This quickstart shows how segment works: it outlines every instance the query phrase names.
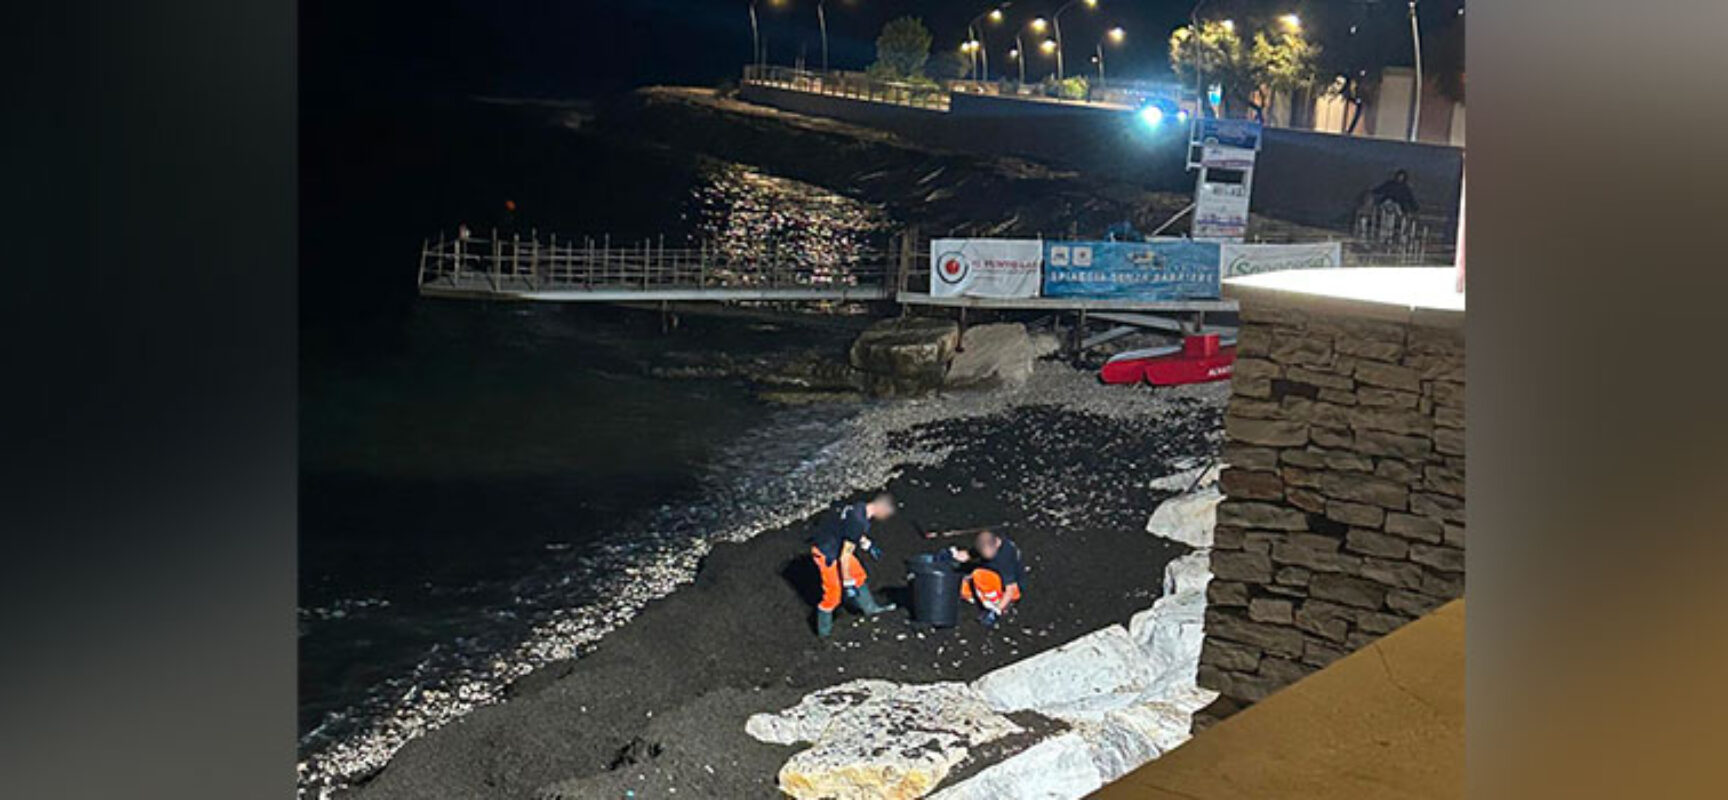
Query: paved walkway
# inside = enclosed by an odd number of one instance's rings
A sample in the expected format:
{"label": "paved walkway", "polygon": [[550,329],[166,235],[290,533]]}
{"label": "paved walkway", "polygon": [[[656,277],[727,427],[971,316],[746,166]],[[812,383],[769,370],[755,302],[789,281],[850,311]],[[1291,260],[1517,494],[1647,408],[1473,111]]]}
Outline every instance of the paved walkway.
{"label": "paved walkway", "polygon": [[1104,800],[1232,800],[1243,798],[1456,798],[1464,795],[1465,613],[1462,598],[1445,606],[1200,733],[1187,744],[1129,774],[1093,795]]}

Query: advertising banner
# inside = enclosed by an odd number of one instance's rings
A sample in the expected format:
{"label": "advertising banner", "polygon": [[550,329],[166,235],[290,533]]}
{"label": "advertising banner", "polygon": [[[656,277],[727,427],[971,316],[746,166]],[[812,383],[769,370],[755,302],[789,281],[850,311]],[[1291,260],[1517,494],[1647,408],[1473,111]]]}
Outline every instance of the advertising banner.
{"label": "advertising banner", "polygon": [[935,239],[931,245],[931,271],[930,294],[935,297],[1029,298],[1038,296],[1041,266],[1044,253],[1043,241],[1035,239]]}
{"label": "advertising banner", "polygon": [[1198,133],[1199,143],[1206,145],[1220,145],[1228,147],[1255,150],[1259,150],[1261,135],[1261,124],[1248,120],[1209,118],[1202,119]]}
{"label": "advertising banner", "polygon": [[1222,265],[1222,278],[1229,278],[1275,271],[1322,268],[1337,268],[1342,266],[1342,245],[1338,242],[1296,244],[1251,244],[1221,243]]}
{"label": "advertising banner", "polygon": [[1250,149],[1216,145],[1202,145],[1201,165],[1210,168],[1246,170],[1255,167],[1257,152]]}
{"label": "advertising banner", "polygon": [[1250,187],[1247,183],[1203,182],[1198,185],[1191,229],[1195,239],[1228,239],[1239,240],[1245,236],[1249,217]]}
{"label": "advertising banner", "polygon": [[1045,242],[1044,296],[1049,297],[1074,297],[1147,300],[1212,299],[1220,293],[1220,244],[1182,239],[1168,239],[1145,242]]}

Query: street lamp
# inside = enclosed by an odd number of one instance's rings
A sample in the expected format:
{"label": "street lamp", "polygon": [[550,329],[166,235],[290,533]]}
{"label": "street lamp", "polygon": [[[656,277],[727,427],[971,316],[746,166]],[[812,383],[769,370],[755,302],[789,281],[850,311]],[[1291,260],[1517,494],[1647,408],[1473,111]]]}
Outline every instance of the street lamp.
{"label": "street lamp", "polygon": [[1069,0],[1052,14],[1050,24],[1053,30],[1056,44],[1056,74],[1059,81],[1064,78],[1063,52],[1063,40],[1060,23],[1060,15],[1077,3],[1082,3],[1089,8],[1096,8],[1099,0]]}
{"label": "street lamp", "polygon": [[1023,86],[1025,82],[1025,63],[1023,43],[1020,34],[1015,34],[1015,47],[1009,51],[1009,58],[1015,62],[1018,68],[1019,84]]}
{"label": "street lamp", "polygon": [[825,13],[825,4],[822,0],[818,0],[817,7],[817,14],[820,32],[822,49],[822,58],[823,72],[826,73],[829,69],[829,52]]}
{"label": "street lamp", "polygon": [[[753,62],[760,67],[765,64],[766,56],[765,49],[760,37],[758,13],[757,8],[760,0],[752,0],[749,4],[749,14],[753,43]],[[778,7],[786,0],[768,0],[769,6]]]}
{"label": "street lamp", "polygon": [[1416,141],[1420,117],[1422,86],[1422,65],[1420,45],[1420,35],[1417,11],[1417,0],[1409,0],[1408,5],[1412,34],[1415,74],[1415,84],[1412,91],[1412,106],[1407,141]]}
{"label": "street lamp", "polygon": [[[1198,125],[1200,120],[1206,116],[1206,104],[1203,100],[1207,94],[1203,69],[1202,48],[1200,44],[1201,28],[1198,17],[1200,10],[1208,0],[1197,0],[1189,15],[1194,56],[1196,120],[1194,124]],[[1219,23],[1226,33],[1235,34],[1234,20],[1225,19]],[[1221,109],[1214,108],[1212,116],[1217,117]],[[1285,15],[1291,19],[1295,19],[1295,15]]]}
{"label": "street lamp", "polygon": [[752,64],[760,68],[762,57],[757,10],[757,2],[753,0],[749,5],[749,16],[751,27],[753,45]]}
{"label": "street lamp", "polygon": [[1289,32],[1294,33],[1300,32],[1301,28],[1301,21],[1299,16],[1294,13],[1288,13],[1279,17],[1279,21]]}
{"label": "street lamp", "polygon": [[1101,87],[1105,80],[1104,57],[1103,47],[1106,42],[1119,45],[1125,40],[1125,30],[1118,26],[1110,29],[1098,42],[1095,49],[1095,58],[1098,68],[1099,82]]}
{"label": "street lamp", "polygon": [[983,82],[989,81],[988,70],[988,49],[983,46],[982,21],[987,19],[993,23],[1000,23],[1004,18],[1004,11],[1012,6],[1012,2],[1004,2],[977,15],[968,22],[967,27],[969,36],[981,43],[977,49],[975,57],[981,64],[979,74]]}

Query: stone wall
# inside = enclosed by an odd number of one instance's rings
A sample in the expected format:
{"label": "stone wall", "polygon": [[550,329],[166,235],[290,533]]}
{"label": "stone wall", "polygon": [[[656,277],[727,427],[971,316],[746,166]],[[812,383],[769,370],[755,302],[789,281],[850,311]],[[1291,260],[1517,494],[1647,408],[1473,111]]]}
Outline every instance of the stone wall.
{"label": "stone wall", "polygon": [[1464,593],[1465,556],[1464,339],[1462,313],[1432,313],[1341,302],[1302,302],[1240,296],[1242,320],[1220,479],[1225,499],[1218,505],[1199,685],[1220,692],[1221,698],[1197,719],[1197,726],[1231,714]]}

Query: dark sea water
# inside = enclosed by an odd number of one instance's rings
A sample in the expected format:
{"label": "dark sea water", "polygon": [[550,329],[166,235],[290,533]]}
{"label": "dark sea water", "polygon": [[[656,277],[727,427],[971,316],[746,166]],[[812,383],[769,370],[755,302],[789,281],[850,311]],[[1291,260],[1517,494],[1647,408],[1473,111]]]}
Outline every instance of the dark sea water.
{"label": "dark sea water", "polygon": [[506,198],[523,207],[523,224],[565,235],[711,237],[749,246],[844,249],[880,243],[891,223],[879,209],[744,165],[718,163],[593,137],[563,124],[557,110],[472,105],[319,114],[304,133],[299,610],[301,751],[306,759],[359,745],[402,719],[446,719],[522,666],[507,661],[560,650],[534,638],[601,599],[600,580],[627,571],[635,553],[685,543],[719,519],[734,523],[752,492],[781,480],[831,440],[849,405],[786,407],[764,403],[737,377],[661,379],[655,366],[708,363],[715,357],[771,360],[814,351],[842,352],[854,323],[843,320],[763,321],[688,316],[670,333],[652,312],[610,308],[422,300],[413,295],[414,261],[420,238],[463,222],[483,228]]}

